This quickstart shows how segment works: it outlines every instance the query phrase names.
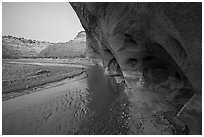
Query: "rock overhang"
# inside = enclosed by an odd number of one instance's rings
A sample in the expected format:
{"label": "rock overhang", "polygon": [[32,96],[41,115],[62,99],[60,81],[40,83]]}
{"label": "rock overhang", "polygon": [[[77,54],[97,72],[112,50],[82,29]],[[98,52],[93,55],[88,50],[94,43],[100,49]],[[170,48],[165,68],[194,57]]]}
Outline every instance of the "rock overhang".
{"label": "rock overhang", "polygon": [[[201,113],[201,107],[197,107],[192,104],[201,104],[202,80],[201,54],[202,45],[201,38],[201,24],[202,20],[201,15],[201,3],[70,3],[76,12],[87,34],[87,49],[89,49],[88,53],[90,57],[98,58],[103,60],[103,65],[106,73],[115,75],[117,74],[123,76],[129,88],[126,88],[127,92],[133,92],[138,100],[138,96],[144,97],[143,102],[148,104],[150,106],[157,105],[167,111],[171,111],[170,106],[157,102],[160,100],[166,95],[166,100],[174,102],[177,95],[185,96],[182,91],[184,90],[191,95],[186,101],[179,104],[182,106],[177,112],[175,119],[182,119],[188,113],[192,119],[199,121],[195,116],[189,114],[186,110],[194,111],[194,107],[198,113]],[[139,83],[147,83],[158,90],[158,92],[162,85],[168,87],[169,91],[167,93],[148,93],[148,94],[134,90],[134,88]],[[193,128],[188,122],[186,124],[191,128],[188,134],[200,134],[199,122],[194,125],[197,129]],[[140,114],[148,114],[143,110],[147,110],[144,106]],[[193,95],[189,92],[189,88],[193,91]],[[195,100],[195,98],[199,98],[199,100]],[[137,99],[136,103],[140,103]],[[168,107],[169,110],[163,108]],[[186,111],[184,115],[181,114]]]}

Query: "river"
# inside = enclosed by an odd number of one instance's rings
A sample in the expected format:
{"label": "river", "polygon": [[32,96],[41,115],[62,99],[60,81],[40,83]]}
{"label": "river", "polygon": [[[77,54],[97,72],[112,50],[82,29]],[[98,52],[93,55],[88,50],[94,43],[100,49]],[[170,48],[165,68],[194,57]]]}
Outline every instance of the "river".
{"label": "river", "polygon": [[[118,134],[121,132],[125,132],[125,127],[122,129],[116,129],[116,127],[109,127],[114,125],[118,128],[124,125],[124,121],[120,123],[116,122],[118,119],[124,120],[124,117],[121,119],[121,116],[126,114],[122,110],[118,111],[117,117],[110,116],[115,114],[111,106],[119,94],[119,90],[120,86],[113,77],[103,75],[103,70],[98,66],[94,66],[87,69],[87,73],[82,75],[75,79],[69,80],[65,80],[57,86],[41,90],[41,91],[13,98],[9,100],[3,101],[2,106],[2,126],[3,134],[13,134],[17,135],[22,134],[26,134],[28,135],[33,134],[37,135],[48,134],[93,134]],[[112,123],[108,123],[112,121]]]}

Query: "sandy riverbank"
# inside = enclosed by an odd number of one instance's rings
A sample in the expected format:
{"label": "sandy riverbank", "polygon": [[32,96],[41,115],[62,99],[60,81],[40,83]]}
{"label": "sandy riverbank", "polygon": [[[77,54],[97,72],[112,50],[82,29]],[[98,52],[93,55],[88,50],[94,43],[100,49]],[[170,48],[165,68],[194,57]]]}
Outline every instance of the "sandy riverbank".
{"label": "sandy riverbank", "polygon": [[59,60],[56,62],[53,60],[49,60],[25,59],[18,59],[14,60],[3,60],[2,65],[2,86],[3,100],[6,100],[18,96],[34,92],[39,91],[40,88],[48,87],[50,83],[54,83],[65,79],[71,79],[75,77],[77,77],[83,73],[85,73],[85,68],[88,66],[83,66],[81,62],[81,64],[79,64],[80,61],[78,60],[72,63],[63,61],[65,60]]}

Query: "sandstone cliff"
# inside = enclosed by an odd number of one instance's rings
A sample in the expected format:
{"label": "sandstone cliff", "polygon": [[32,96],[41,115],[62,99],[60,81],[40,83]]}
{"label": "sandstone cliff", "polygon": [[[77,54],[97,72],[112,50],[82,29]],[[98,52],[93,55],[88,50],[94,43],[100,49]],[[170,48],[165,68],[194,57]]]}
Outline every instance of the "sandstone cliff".
{"label": "sandstone cliff", "polygon": [[[90,3],[70,3],[77,14],[87,34],[87,48],[94,53],[93,56],[103,59],[103,65],[106,72],[111,75],[120,74],[124,79],[127,86],[125,90],[128,94],[130,99],[135,107],[132,112],[135,121],[135,125],[140,125],[145,128],[134,130],[135,134],[145,134],[164,133],[166,128],[164,125],[152,122],[156,119],[153,117],[159,113],[164,117],[170,112],[175,114],[170,119],[165,119],[173,125],[171,130],[175,129],[175,132],[168,131],[168,134],[201,134],[202,128],[202,104],[201,100],[202,86],[202,3]],[[149,90],[138,90],[138,85],[148,85]],[[153,88],[157,91],[151,92]],[[165,87],[164,91],[161,90]]]}
{"label": "sandstone cliff", "polygon": [[39,56],[42,57],[46,57],[59,58],[76,57],[85,57],[86,41],[86,33],[84,31],[80,31],[74,39],[68,42],[64,43],[56,43],[49,46],[42,51]]}

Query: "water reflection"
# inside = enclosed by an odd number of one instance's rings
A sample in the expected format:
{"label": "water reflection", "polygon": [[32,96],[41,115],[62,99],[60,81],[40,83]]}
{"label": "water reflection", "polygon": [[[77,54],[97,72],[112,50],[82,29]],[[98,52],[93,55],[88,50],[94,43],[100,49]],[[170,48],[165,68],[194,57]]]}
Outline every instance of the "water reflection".
{"label": "water reflection", "polygon": [[102,115],[102,114],[106,108],[107,109],[114,100],[117,95],[118,91],[118,85],[116,81],[113,77],[109,76],[105,76],[103,70],[100,66],[94,66],[88,70],[88,77],[87,81],[90,95],[91,96],[91,100],[89,104],[88,103],[88,108],[93,111],[98,115]]}
{"label": "water reflection", "polygon": [[104,74],[103,68],[99,66],[94,66],[87,70],[88,75],[87,82],[90,101],[87,105],[88,109],[92,112],[89,116],[85,118],[85,120],[81,126],[79,132],[75,134],[80,134],[84,135],[85,134],[89,135],[94,134],[100,135],[104,134],[108,135],[113,134],[128,134],[129,129],[127,124],[129,123],[127,121],[129,117],[129,102],[125,93],[123,92],[124,88],[124,82],[118,83],[116,81],[114,77],[105,75]]}

